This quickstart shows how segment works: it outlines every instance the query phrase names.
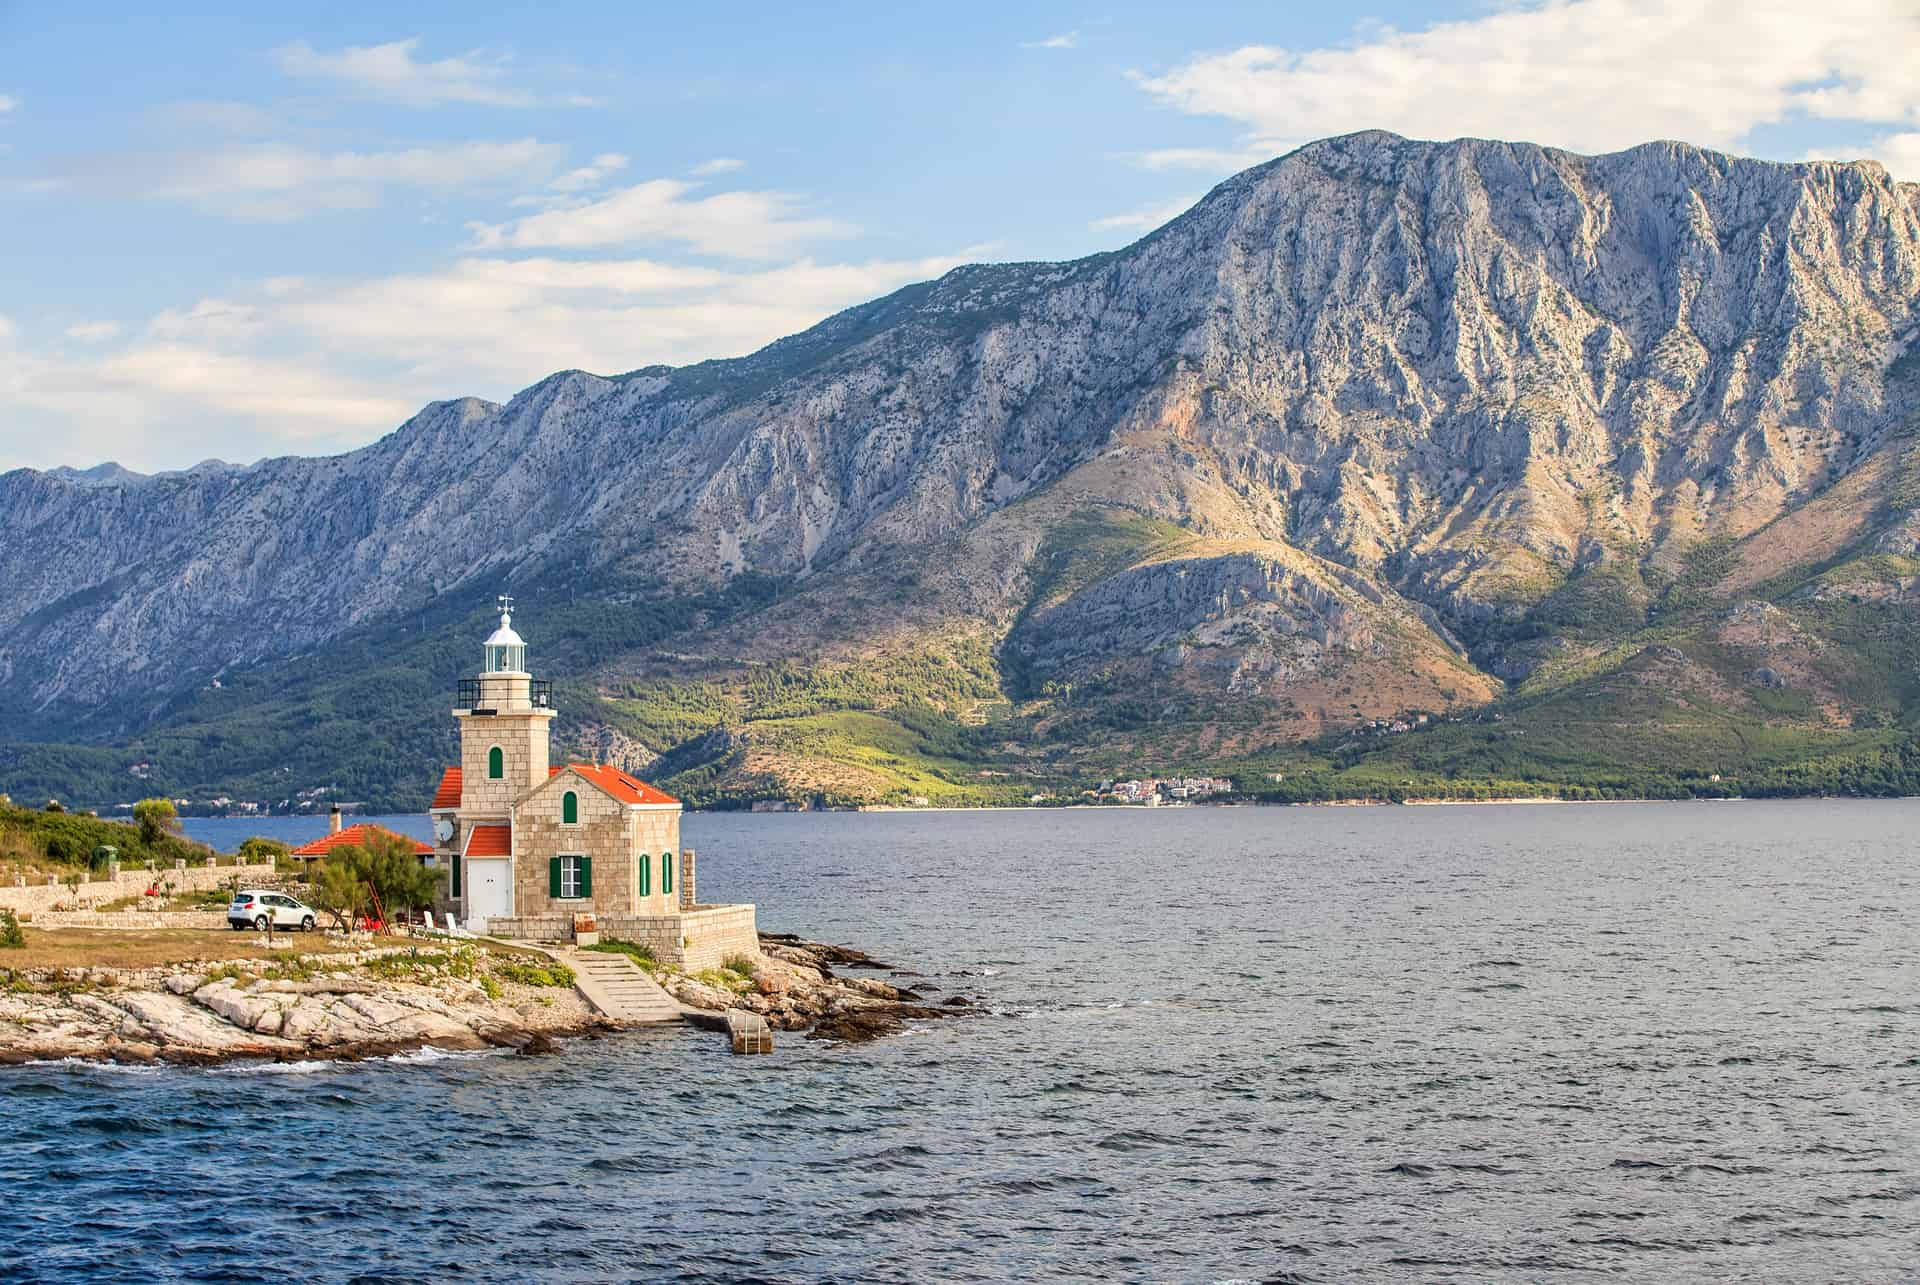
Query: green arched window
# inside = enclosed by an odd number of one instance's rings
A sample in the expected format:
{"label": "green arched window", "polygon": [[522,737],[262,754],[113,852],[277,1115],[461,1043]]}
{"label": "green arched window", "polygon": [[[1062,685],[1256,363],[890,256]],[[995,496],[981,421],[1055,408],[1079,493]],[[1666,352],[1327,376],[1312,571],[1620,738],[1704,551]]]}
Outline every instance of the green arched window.
{"label": "green arched window", "polygon": [[562,819],[564,824],[577,824],[579,819],[578,810],[578,794],[573,791],[568,791],[563,794],[562,807]]}
{"label": "green arched window", "polygon": [[650,858],[648,854],[642,853],[638,855],[638,895],[643,896],[650,895]]}
{"label": "green arched window", "polygon": [[671,894],[673,890],[674,863],[672,852],[665,852],[661,855],[660,876],[661,890],[663,894]]}
{"label": "green arched window", "polygon": [[488,755],[488,779],[498,780],[504,778],[504,754],[501,747],[496,746],[490,749]]}

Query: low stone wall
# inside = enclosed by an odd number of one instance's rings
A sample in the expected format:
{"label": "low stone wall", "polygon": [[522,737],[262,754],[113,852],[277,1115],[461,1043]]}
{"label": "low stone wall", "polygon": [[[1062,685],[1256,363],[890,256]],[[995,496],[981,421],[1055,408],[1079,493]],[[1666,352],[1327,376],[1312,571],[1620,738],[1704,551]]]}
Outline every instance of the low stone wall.
{"label": "low stone wall", "polygon": [[275,874],[273,863],[237,864],[231,861],[220,865],[166,868],[122,867],[113,879],[81,882],[76,894],[58,881],[0,887],[0,907],[24,914],[51,911],[57,904],[87,907],[139,894],[155,882],[171,882],[176,894],[224,887],[237,876],[243,885],[274,880]]}
{"label": "low stone wall", "polygon": [[41,929],[74,928],[94,928],[140,930],[169,929],[221,929],[229,926],[225,911],[192,911],[158,912],[132,910],[116,912],[73,911],[33,912],[31,926]]}
{"label": "low stone wall", "polygon": [[[719,966],[725,958],[735,955],[758,956],[758,942],[755,906],[751,904],[697,906],[680,914],[660,916],[596,915],[597,926],[603,940],[613,938],[648,945],[661,962],[691,973]],[[493,919],[488,922],[488,934],[505,938],[562,941],[572,937],[572,915],[556,915]]]}

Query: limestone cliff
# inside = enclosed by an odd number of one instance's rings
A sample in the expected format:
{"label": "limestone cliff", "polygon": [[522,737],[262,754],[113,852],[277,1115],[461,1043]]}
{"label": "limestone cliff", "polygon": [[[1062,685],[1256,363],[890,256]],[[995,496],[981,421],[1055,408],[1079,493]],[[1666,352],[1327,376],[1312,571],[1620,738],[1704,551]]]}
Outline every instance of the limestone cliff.
{"label": "limestone cliff", "polygon": [[[1878,468],[1920,401],[1920,191],[1869,163],[1768,164],[1666,142],[1599,157],[1483,140],[1424,144],[1373,131],[1317,143],[1228,180],[1174,222],[1124,250],[1071,263],[972,266],[851,310],[744,359],[605,377],[565,371],[500,405],[440,402],[363,451],[161,476],[19,472],[0,477],[0,691],[16,710],[90,707],[170,683],[309,652],[344,631],[487,585],[615,578],[689,594],[752,572],[828,587],[917,568],[908,605],[847,614],[837,640],[853,646],[909,622],[1006,634],[1042,669],[1143,657],[1273,691],[1309,679],[1325,655],[1369,655],[1399,667],[1461,664],[1460,700],[1484,699],[1533,662],[1462,647],[1546,601],[1577,573],[1616,563],[1670,576],[1702,542],[1755,536]],[[1177,565],[1120,558],[1064,602],[1038,602],[1051,525],[1090,509],[1132,513],[1236,554]],[[1883,491],[1861,481],[1847,511],[1854,527],[1905,549],[1911,511],[1882,514]],[[772,622],[730,638],[745,653],[797,637]],[[815,611],[807,647],[832,649],[836,627]]]}

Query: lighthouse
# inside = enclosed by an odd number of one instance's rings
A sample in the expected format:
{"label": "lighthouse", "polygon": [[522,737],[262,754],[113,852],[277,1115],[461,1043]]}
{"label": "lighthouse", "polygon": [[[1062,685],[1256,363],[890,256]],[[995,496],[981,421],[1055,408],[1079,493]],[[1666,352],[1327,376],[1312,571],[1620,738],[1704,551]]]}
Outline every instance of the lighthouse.
{"label": "lighthouse", "polygon": [[498,626],[483,643],[480,673],[459,683],[454,717],[460,740],[460,764],[445,768],[431,806],[437,854],[448,871],[445,909],[475,931],[493,935],[565,942],[584,924],[611,937],[648,944],[660,959],[693,967],[712,967],[729,952],[757,953],[754,906],[695,904],[694,854],[680,845],[681,802],[615,765],[550,761],[551,729],[556,715],[550,682],[532,677],[526,643],[513,626],[513,599],[501,597]]}

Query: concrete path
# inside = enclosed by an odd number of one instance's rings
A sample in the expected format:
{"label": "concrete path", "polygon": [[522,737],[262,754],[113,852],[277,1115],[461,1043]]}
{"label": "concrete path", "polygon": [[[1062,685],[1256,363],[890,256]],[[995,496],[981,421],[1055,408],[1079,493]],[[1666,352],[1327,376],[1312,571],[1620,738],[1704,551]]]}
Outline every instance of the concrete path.
{"label": "concrete path", "polygon": [[606,1017],[627,1023],[654,1023],[682,1021],[682,1007],[626,954],[567,948],[554,952],[575,971],[577,988],[590,1004]]}

